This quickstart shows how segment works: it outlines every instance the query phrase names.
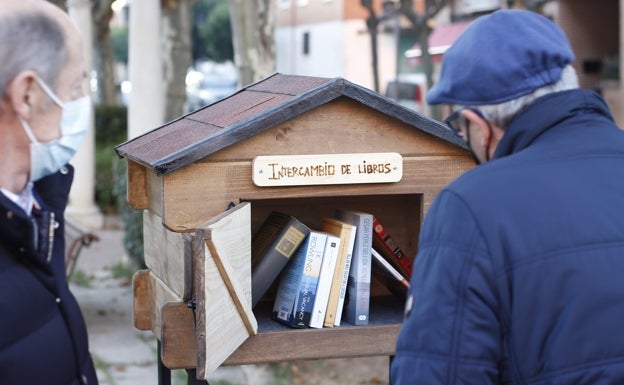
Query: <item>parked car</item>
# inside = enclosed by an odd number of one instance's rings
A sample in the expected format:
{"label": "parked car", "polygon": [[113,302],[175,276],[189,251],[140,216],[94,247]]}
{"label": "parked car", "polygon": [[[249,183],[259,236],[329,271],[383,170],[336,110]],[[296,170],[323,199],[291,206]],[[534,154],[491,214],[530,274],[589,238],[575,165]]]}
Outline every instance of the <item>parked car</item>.
{"label": "parked car", "polygon": [[238,77],[237,70],[233,63],[229,62],[223,63],[203,62],[188,70],[186,78],[186,90],[187,96],[185,106],[185,112],[193,111],[222,99],[236,92],[238,88]]}
{"label": "parked car", "polygon": [[427,89],[427,83],[426,76],[421,73],[409,73],[405,74],[399,74],[399,76],[388,81],[386,88],[385,95],[391,99],[406,107],[427,115],[429,114],[429,110],[425,100]]}

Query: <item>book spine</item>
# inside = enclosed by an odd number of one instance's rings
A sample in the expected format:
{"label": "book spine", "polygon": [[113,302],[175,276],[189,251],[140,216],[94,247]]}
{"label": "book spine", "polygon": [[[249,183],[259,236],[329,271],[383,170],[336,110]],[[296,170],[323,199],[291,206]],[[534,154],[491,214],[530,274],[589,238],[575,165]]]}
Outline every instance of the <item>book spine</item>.
{"label": "book spine", "polygon": [[316,294],[319,277],[327,235],[319,232],[310,232],[310,240],[306,252],[306,256],[300,285],[295,308],[295,317],[293,326],[300,328],[308,327],[310,322],[314,298]]}
{"label": "book spine", "polygon": [[256,305],[286,265],[289,259],[302,243],[309,232],[308,228],[293,218],[283,230],[279,234],[260,261],[252,268],[252,307]]}
{"label": "book spine", "polygon": [[373,248],[372,250],[373,260],[377,262],[386,274],[390,276],[391,278],[395,280],[408,290],[409,288],[409,283],[398,270],[397,270],[378,252]]}
{"label": "book spine", "polygon": [[335,269],[340,245],[340,239],[333,235],[328,235],[323,256],[319,277],[319,279],[310,321],[309,326],[315,328],[322,328],[323,326],[326,312]]}
{"label": "book spine", "polygon": [[346,221],[353,224],[357,227],[356,241],[352,258],[345,302],[345,307],[343,316],[346,321],[354,325],[367,325],[369,321],[370,286],[371,276],[371,264],[372,232],[373,220],[372,215],[363,213],[350,213],[343,217],[338,218],[344,220],[350,216]]}
{"label": "book spine", "polygon": [[281,276],[273,307],[273,318],[287,325],[293,325],[295,316],[295,303],[296,303],[304,267],[307,247],[304,244],[291,259],[285,268]]}
{"label": "book spine", "polygon": [[380,249],[379,251],[385,256],[390,259],[395,268],[397,268],[406,279],[410,279],[412,272],[412,262],[404,253],[380,221],[374,217],[373,222],[374,238],[375,236],[374,244]]}
{"label": "book spine", "polygon": [[342,275],[339,295],[335,315],[333,322],[333,326],[339,326],[341,322],[348,282],[349,274],[353,253],[354,248],[357,229],[356,229],[354,225],[354,231],[352,231],[349,240],[349,244],[347,247],[347,252],[345,258],[344,269]]}

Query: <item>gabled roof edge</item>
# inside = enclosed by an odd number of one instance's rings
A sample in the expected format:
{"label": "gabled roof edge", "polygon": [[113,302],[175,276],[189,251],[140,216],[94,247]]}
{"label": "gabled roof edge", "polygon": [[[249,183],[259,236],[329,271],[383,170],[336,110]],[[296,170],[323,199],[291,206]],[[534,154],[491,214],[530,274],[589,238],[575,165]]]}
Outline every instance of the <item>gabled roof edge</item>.
{"label": "gabled roof edge", "polygon": [[303,113],[344,95],[345,80],[341,78],[330,78],[327,82],[295,97],[271,110],[244,119],[209,137],[177,151],[147,166],[153,167],[157,175],[164,175],[233,144],[257,134],[269,128],[282,123],[290,119],[294,116]]}
{"label": "gabled roof edge", "polygon": [[409,125],[414,126],[421,130],[464,149],[468,149],[467,145],[462,139],[443,124],[433,119],[405,107],[380,94],[351,82],[346,80],[344,95],[372,108],[383,112]]}

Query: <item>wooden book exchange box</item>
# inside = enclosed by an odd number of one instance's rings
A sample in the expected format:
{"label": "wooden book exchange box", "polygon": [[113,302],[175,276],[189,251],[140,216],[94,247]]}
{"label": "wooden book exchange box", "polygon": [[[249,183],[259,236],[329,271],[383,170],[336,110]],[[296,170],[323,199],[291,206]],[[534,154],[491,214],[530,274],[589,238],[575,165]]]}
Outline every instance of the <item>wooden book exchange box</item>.
{"label": "wooden book exchange box", "polygon": [[[393,355],[396,337],[402,321],[403,304],[390,296],[379,283],[372,281],[369,325],[311,329],[292,329],[271,320],[271,297],[251,310],[251,237],[273,209],[291,214],[312,228],[320,229],[322,217],[333,216],[336,207],[368,212],[381,220],[408,257],[416,254],[420,226],[428,207],[440,189],[474,164],[460,139],[439,123],[407,109],[378,94],[340,78],[331,79],[275,74],[230,96],[118,146],[115,151],[128,162],[128,201],[133,208],[144,212],[144,250],[147,269],[134,274],[134,327],[152,331],[160,342],[162,363],[169,369],[196,369],[197,379],[205,379],[219,366],[313,359]],[[333,171],[322,177],[296,177],[280,171],[294,166],[330,166]],[[382,162],[386,159],[394,159],[390,176],[359,166]]]}

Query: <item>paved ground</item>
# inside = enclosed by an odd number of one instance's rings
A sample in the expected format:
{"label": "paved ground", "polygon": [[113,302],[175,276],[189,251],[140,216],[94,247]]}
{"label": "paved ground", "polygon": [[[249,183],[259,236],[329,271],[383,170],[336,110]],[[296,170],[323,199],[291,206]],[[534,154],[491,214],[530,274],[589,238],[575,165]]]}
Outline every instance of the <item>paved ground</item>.
{"label": "paved ground", "polygon": [[[123,232],[114,226],[107,227],[114,227],[94,232],[100,237],[100,241],[83,250],[78,260],[71,287],[81,306],[88,328],[91,351],[98,371],[98,377],[101,385],[158,385],[157,354],[157,343],[152,333],[135,329],[132,320],[132,303],[131,270],[122,244]],[[288,384],[309,385],[355,384],[362,385],[387,383],[387,357],[375,357],[364,359],[334,360],[268,365],[229,367],[220,368],[208,378],[211,385],[284,385]],[[186,385],[186,372],[182,370],[172,372],[172,385]]]}
{"label": "paved ground", "polygon": [[[132,291],[129,264],[122,245],[123,231],[116,229],[107,229],[94,232],[100,237],[100,241],[83,250],[77,263],[71,287],[79,302],[88,327],[90,347],[98,372],[98,377],[101,385],[131,385],[158,384],[157,363],[157,343],[152,333],[135,329],[132,322]],[[238,367],[220,368],[210,379],[210,384],[262,384],[267,375],[267,367]],[[186,371],[173,371],[172,376],[172,384],[186,384]],[[126,277],[115,277],[124,273]],[[249,377],[255,379],[250,382]]]}

